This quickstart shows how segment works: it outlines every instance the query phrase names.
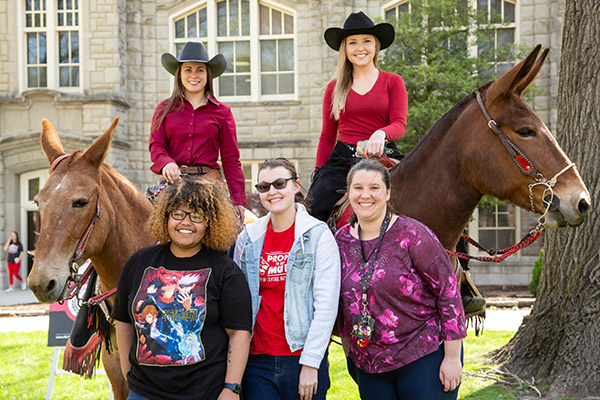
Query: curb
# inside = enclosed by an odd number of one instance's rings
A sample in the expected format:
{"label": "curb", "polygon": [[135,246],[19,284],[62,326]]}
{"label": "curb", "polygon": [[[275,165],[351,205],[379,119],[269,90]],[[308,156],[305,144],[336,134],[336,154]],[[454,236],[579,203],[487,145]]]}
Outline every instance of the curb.
{"label": "curb", "polygon": [[0,318],[5,317],[23,317],[42,316],[47,315],[50,313],[46,310],[0,310]]}
{"label": "curb", "polygon": [[493,306],[497,308],[531,308],[535,302],[535,298],[521,298],[523,299],[505,300],[487,301],[486,307]]}

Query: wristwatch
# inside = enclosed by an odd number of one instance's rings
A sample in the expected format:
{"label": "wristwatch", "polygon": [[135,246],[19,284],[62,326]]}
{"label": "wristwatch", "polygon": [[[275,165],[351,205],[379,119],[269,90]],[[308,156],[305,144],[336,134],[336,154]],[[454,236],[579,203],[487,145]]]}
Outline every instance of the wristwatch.
{"label": "wristwatch", "polygon": [[225,383],[224,386],[224,388],[228,389],[239,395],[242,391],[242,387],[240,384],[236,383]]}

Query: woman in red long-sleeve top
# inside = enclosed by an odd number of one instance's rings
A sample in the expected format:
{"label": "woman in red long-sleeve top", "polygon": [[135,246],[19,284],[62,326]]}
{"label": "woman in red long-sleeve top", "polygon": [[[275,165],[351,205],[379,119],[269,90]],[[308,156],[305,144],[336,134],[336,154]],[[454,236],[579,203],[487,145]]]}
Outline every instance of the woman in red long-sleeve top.
{"label": "woman in red long-sleeve top", "polygon": [[225,177],[230,194],[239,214],[243,216],[243,207],[246,202],[245,181],[240,161],[240,154],[237,144],[236,127],[234,119],[229,107],[215,99],[212,88],[212,80],[225,72],[226,60],[220,53],[210,59],[202,43],[187,42],[178,58],[168,53],[163,54],[161,60],[163,65],[168,72],[175,76],[175,83],[172,95],[157,106],[153,117],[149,147],[153,164],[150,169],[171,183],[181,178],[180,167],[187,165],[189,172],[205,176],[216,170],[213,175],[218,175],[219,166],[217,162],[220,155]]}
{"label": "woman in red long-sleeve top", "polygon": [[367,153],[371,155],[382,155],[385,146],[397,150],[393,142],[404,134],[406,129],[407,95],[403,80],[399,75],[382,71],[377,68],[377,62],[379,51],[390,46],[394,39],[395,32],[393,26],[387,23],[374,24],[362,11],[350,15],[346,20],[343,28],[330,28],[325,31],[325,40],[330,47],[339,52],[338,63],[334,79],[328,85],[324,96],[322,130],[317,150],[314,176],[308,198],[313,215],[317,218],[326,221],[334,204],[342,196],[336,192],[345,186],[346,175],[355,161],[354,154],[357,141],[368,140]]}

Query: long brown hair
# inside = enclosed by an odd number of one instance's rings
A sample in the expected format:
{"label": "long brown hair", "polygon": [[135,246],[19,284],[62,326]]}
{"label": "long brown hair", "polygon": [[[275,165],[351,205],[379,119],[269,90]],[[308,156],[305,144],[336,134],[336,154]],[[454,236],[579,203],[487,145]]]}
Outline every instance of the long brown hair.
{"label": "long brown hair", "polygon": [[[339,120],[341,112],[344,110],[347,96],[353,83],[353,64],[348,59],[346,51],[346,45],[347,37],[341,41],[339,50],[338,61],[334,78],[336,81],[332,97],[332,104],[331,115],[336,121]],[[378,63],[378,57],[381,45],[379,39],[374,36],[376,45],[375,54],[373,60],[374,66],[377,67]]]}
{"label": "long brown hair", "polygon": [[[151,127],[151,132],[153,132],[161,126],[168,113],[172,111],[177,112],[183,109],[183,101],[182,97],[185,91],[185,88],[181,80],[181,67],[183,63],[180,63],[175,73],[175,78],[173,91],[166,104],[161,110],[157,111],[159,113],[157,117],[154,121]],[[204,88],[207,99],[209,95],[216,100],[213,90],[212,79],[212,73],[208,65],[205,63],[207,74],[207,80],[205,88]]]}

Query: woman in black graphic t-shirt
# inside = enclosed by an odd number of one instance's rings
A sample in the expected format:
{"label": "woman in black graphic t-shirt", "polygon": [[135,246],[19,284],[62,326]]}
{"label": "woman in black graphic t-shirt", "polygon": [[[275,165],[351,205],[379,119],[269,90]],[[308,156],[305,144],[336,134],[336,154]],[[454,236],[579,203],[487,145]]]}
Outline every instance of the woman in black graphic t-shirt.
{"label": "woman in black graphic t-shirt", "polygon": [[186,180],[171,185],[160,194],[149,222],[153,235],[162,243],[139,250],[128,261],[119,280],[112,317],[117,321],[117,337],[122,369],[128,383],[131,399],[239,399],[240,385],[248,354],[252,324],[250,293],[242,271],[222,251],[230,248],[237,235],[237,220],[224,190],[205,180]]}

